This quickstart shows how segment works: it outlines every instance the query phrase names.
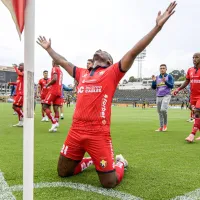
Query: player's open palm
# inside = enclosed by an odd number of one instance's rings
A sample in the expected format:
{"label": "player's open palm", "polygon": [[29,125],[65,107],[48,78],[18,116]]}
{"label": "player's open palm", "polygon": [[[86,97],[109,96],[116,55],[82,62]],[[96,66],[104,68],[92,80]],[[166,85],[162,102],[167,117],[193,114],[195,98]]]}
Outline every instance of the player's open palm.
{"label": "player's open palm", "polygon": [[37,41],[38,44],[46,50],[50,47],[51,47],[51,40],[50,38],[48,42],[44,36],[43,37],[41,36],[40,35]]}
{"label": "player's open palm", "polygon": [[177,4],[175,0],[174,2],[170,3],[170,4],[164,13],[162,15],[161,11],[159,11],[156,21],[157,26],[161,27],[162,29],[162,27],[170,17],[174,14],[175,10],[174,10]]}

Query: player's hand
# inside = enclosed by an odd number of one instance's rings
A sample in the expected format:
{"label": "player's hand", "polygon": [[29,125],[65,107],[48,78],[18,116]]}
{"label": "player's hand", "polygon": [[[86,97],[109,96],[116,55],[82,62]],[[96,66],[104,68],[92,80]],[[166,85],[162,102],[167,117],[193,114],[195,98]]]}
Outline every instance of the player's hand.
{"label": "player's hand", "polygon": [[13,67],[18,67],[18,65],[16,64],[12,64]]}
{"label": "player's hand", "polygon": [[164,78],[163,76],[162,80],[165,84],[166,81],[165,76]]}
{"label": "player's hand", "polygon": [[51,47],[51,40],[50,38],[48,42],[44,36],[43,37],[41,36],[40,35],[37,41],[38,44],[46,50]]}
{"label": "player's hand", "polygon": [[152,80],[155,81],[156,81],[156,76],[154,75],[152,75]]}
{"label": "player's hand", "polygon": [[162,15],[160,10],[158,13],[158,15],[156,21],[156,25],[161,28],[163,27],[163,26],[170,17],[174,14],[175,10],[174,10],[177,4],[175,0],[174,2],[170,3],[170,4],[166,10]]}
{"label": "player's hand", "polygon": [[179,93],[180,89],[181,88],[179,88],[175,89],[173,92],[172,90],[172,95],[175,96]]}

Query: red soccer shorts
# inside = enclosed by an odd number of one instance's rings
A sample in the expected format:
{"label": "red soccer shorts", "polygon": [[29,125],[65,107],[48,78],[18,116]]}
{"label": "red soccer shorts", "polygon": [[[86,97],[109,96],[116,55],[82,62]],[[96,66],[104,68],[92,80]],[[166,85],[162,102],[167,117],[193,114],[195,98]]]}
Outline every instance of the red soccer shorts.
{"label": "red soccer shorts", "polygon": [[94,163],[97,172],[105,172],[103,173],[115,171],[114,155],[110,133],[104,133],[98,132],[94,134],[87,134],[87,132],[82,132],[84,131],[75,129],[74,131],[73,126],[69,131],[68,135],[66,139],[60,154],[67,158],[78,161],[81,161],[84,156],[85,152],[87,152],[91,157]]}
{"label": "red soccer shorts", "polygon": [[21,95],[18,95],[14,96],[13,106],[14,105],[21,107],[23,106],[23,96]]}
{"label": "red soccer shorts", "polygon": [[191,99],[190,102],[192,108],[195,108],[200,110],[200,99],[196,99],[196,100]]}
{"label": "red soccer shorts", "polygon": [[56,104],[62,107],[64,104],[64,100],[65,99],[61,98],[56,102],[60,104]]}
{"label": "red soccer shorts", "polygon": [[45,103],[43,104],[45,104],[52,105],[50,104],[61,106],[61,101],[62,103],[61,98],[61,97],[57,95],[53,94],[50,92],[49,91],[45,98],[43,102]]}

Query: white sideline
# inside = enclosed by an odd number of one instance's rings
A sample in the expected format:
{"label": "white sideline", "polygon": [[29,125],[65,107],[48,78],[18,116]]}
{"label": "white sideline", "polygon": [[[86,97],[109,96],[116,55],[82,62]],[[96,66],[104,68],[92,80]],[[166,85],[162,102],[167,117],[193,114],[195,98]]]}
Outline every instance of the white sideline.
{"label": "white sideline", "polygon": [[[42,183],[42,182],[40,183],[36,183],[34,184],[34,188],[49,188],[54,187],[52,188],[59,187],[65,187],[83,191],[87,192],[91,192],[100,194],[104,196],[108,196],[117,198],[123,200],[141,200],[143,199],[129,194],[127,193],[121,192],[111,189],[107,189],[96,187],[86,184],[75,183],[69,182],[48,182]],[[16,186],[11,186],[10,189],[12,191],[23,191],[23,185],[14,185]]]}
{"label": "white sideline", "polygon": [[5,179],[2,172],[0,170],[0,200],[16,200],[15,196],[13,196],[13,195],[10,188],[5,180]]}
{"label": "white sideline", "polygon": [[170,199],[173,200],[200,200],[200,188],[198,189],[197,189],[191,192],[185,194],[181,196],[177,196],[177,197]]}

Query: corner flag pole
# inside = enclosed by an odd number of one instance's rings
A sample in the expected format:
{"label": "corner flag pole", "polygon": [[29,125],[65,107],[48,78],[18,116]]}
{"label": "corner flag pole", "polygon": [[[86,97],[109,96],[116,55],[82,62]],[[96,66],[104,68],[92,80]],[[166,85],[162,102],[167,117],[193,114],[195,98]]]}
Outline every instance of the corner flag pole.
{"label": "corner flag pole", "polygon": [[23,200],[33,200],[33,195],[34,173],[34,57],[35,35],[35,0],[26,0],[25,18],[25,22],[24,41],[24,117],[23,140]]}

